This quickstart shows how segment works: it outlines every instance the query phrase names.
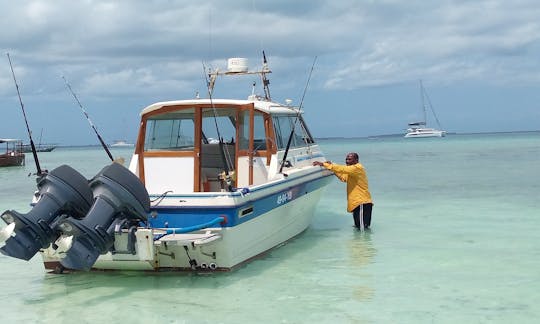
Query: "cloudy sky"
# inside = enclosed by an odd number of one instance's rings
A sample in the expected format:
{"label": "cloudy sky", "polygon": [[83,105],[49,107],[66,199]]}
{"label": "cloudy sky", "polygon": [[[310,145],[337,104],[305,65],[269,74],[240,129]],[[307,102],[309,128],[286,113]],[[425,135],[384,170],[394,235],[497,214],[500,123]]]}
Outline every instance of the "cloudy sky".
{"label": "cloudy sky", "polygon": [[[421,117],[419,80],[422,80],[443,128],[452,133],[540,130],[540,2],[533,0],[467,0],[459,1],[389,0],[289,1],[285,0],[175,1],[95,1],[91,0],[21,1],[0,0],[0,47],[4,58],[0,60],[0,137],[27,139],[24,122],[6,53],[10,54],[34,140],[69,145],[97,144],[96,138],[81,110],[67,89],[62,76],[66,78],[105,140],[125,139],[135,141],[140,109],[156,101],[193,98],[197,92],[206,93],[203,65],[224,69],[228,57],[247,57],[252,68],[260,67],[264,49],[273,72],[270,76],[272,98],[280,103],[289,98],[299,105],[312,64],[316,61],[303,104],[312,133],[317,137],[340,136],[351,137],[403,133],[407,123]],[[236,80],[235,89],[217,84],[215,97],[235,96],[242,99],[251,93],[252,78]]]}

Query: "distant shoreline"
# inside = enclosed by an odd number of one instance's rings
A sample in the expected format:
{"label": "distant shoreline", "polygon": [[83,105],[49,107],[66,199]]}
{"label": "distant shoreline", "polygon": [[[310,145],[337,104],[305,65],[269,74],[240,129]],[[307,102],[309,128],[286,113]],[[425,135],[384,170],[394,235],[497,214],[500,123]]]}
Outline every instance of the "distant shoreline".
{"label": "distant shoreline", "polygon": [[[381,138],[395,138],[405,136],[401,133],[396,134],[390,134],[374,135],[354,137],[339,136],[323,137],[316,137],[317,140],[325,140],[348,139],[358,139]],[[448,132],[447,135],[455,136],[466,135],[472,135],[509,134],[532,133],[540,133],[540,130],[534,130],[532,131],[512,131],[490,132],[472,132],[462,133],[452,132]],[[81,145],[57,145],[57,148],[91,148],[95,147],[98,148],[102,146],[98,144],[83,144]],[[128,147],[111,147],[115,149],[121,148],[119,149],[133,148],[133,146]]]}
{"label": "distant shoreline", "polygon": [[[531,131],[511,131],[489,132],[470,132],[462,133],[452,132],[448,132],[445,134],[454,136],[455,135],[459,136],[464,135],[485,135],[508,134],[531,133],[540,133],[540,130],[533,130]],[[404,135],[402,132],[397,134],[388,134],[374,135],[354,137],[334,136],[336,137],[317,137],[316,140],[322,140],[345,139],[356,139],[379,138],[384,138],[403,137]]]}

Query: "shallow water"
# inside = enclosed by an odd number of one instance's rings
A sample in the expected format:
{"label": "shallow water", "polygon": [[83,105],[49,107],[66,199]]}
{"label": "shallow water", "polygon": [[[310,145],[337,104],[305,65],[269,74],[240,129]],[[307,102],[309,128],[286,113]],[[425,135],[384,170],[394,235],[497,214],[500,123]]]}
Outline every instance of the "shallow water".
{"label": "shallow water", "polygon": [[[0,255],[0,310],[3,322],[58,323],[132,322],[161,323],[239,323],[260,321],[271,323],[536,323],[540,315],[540,219],[540,133],[482,135],[451,135],[442,139],[408,139],[396,138],[324,140],[319,143],[331,161],[342,163],[347,152],[356,151],[367,170],[375,203],[371,232],[357,232],[352,227],[352,217],[346,212],[345,186],[336,180],[329,185],[309,229],[296,239],[231,273],[199,274],[116,272],[82,273],[55,275],[45,273],[38,256],[27,262]],[[34,172],[31,155],[27,155],[27,165],[23,168],[0,168],[0,211],[11,209],[25,212],[36,182],[28,173]],[[67,162],[90,178],[108,162],[106,154],[99,148],[58,148],[53,152],[40,154],[42,166],[50,169]],[[130,149],[113,149],[113,155],[129,158]]]}

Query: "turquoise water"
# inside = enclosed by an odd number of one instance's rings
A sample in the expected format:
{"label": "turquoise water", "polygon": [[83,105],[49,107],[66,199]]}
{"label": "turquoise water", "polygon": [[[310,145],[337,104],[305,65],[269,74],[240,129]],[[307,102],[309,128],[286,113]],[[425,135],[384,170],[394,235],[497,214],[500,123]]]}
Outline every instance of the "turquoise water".
{"label": "turquoise water", "polygon": [[[310,228],[298,238],[231,273],[205,274],[80,273],[64,275],[46,274],[37,256],[28,263],[0,255],[0,311],[3,323],[74,323],[118,322],[149,323],[363,323],[537,323],[540,314],[540,133],[482,135],[451,135],[446,138],[407,140],[400,138],[323,140],[319,143],[331,161],[342,163],[347,152],[356,150],[367,170],[375,203],[371,232],[357,232],[352,227],[352,217],[346,212],[345,186],[336,180],[326,189]],[[26,176],[34,170],[30,154],[25,168],[0,169],[0,212],[7,209],[28,210],[28,202],[35,186],[35,178]],[[53,152],[40,154],[42,165],[51,169],[63,163],[70,164],[90,178],[109,160],[100,148],[73,149],[59,148]],[[112,155],[129,157],[129,149],[115,149]]]}

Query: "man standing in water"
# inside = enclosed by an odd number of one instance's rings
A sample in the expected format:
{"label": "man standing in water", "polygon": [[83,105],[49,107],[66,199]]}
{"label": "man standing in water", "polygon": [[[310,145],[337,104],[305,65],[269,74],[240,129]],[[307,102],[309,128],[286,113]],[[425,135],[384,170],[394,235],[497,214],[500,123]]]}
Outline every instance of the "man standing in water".
{"label": "man standing in water", "polygon": [[347,165],[334,164],[330,161],[324,162],[315,161],[312,165],[323,167],[331,171],[342,181],[347,183],[347,211],[353,213],[354,224],[357,229],[369,229],[371,221],[372,207],[373,205],[370,192],[369,192],[367,175],[363,166],[359,162],[359,158],[357,153],[348,153],[345,160]]}

